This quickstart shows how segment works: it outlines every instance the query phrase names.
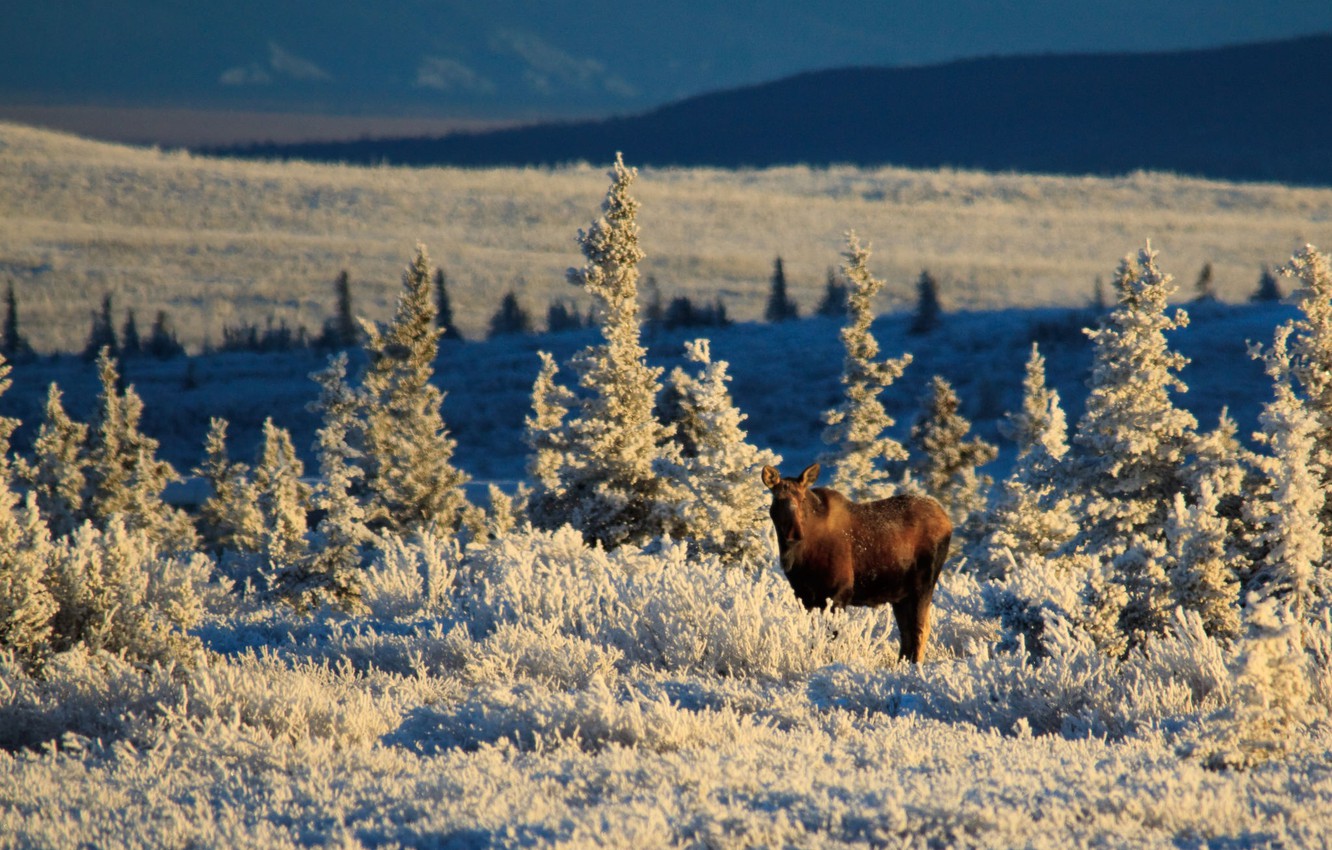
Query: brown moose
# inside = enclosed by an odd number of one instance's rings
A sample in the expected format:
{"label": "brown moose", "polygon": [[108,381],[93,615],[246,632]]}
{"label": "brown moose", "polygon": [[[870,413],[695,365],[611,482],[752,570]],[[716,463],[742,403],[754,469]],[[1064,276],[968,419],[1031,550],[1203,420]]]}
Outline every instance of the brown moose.
{"label": "brown moose", "polygon": [[773,493],[770,513],[777,532],[782,568],[795,593],[806,608],[892,605],[901,638],[900,657],[918,663],[923,659],[930,630],[930,611],[933,592],[948,552],[953,523],[935,498],[904,494],[868,503],[855,503],[833,489],[812,486],[820,471],[817,463],[806,468],[797,478],[783,478],[775,467],[764,466],[761,480]]}

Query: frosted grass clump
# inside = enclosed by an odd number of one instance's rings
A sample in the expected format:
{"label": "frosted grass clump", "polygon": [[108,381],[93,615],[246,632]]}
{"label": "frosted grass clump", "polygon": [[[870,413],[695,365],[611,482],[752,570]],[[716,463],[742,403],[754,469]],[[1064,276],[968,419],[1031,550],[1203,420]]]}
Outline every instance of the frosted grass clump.
{"label": "frosted grass clump", "polygon": [[386,534],[377,539],[371,563],[363,578],[363,601],[376,619],[400,620],[446,613],[453,603],[453,595],[459,578],[462,556],[460,544],[451,536],[444,536],[424,529],[409,537]]}

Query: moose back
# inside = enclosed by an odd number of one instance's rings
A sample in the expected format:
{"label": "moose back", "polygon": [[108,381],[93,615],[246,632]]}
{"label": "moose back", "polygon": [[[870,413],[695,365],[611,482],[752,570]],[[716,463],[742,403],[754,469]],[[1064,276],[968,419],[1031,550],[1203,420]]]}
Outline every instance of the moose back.
{"label": "moose back", "polygon": [[819,473],[819,464],[812,464],[796,478],[783,478],[775,468],[765,465],[761,478],[773,495],[770,513],[776,529],[783,570],[798,598],[808,608],[891,605],[901,634],[901,657],[918,663],[922,660],[929,634],[932,596],[951,541],[952,523],[938,501],[926,496],[902,495],[867,503],[855,503],[833,489],[812,486]]}

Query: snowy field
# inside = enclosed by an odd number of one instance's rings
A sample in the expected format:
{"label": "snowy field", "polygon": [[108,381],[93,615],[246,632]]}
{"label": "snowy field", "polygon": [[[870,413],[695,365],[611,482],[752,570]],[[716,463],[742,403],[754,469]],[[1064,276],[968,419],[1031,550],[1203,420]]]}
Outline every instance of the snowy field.
{"label": "snowy field", "polygon": [[[999,444],[996,481],[1023,467],[998,421],[1026,405],[1023,364],[1036,340],[1072,427],[1086,411],[1095,351],[1080,329],[1101,319],[1086,307],[1091,284],[1150,237],[1185,296],[1201,262],[1214,262],[1225,303],[1189,304],[1190,324],[1165,336],[1193,362],[1179,371],[1200,440],[1229,408],[1243,440],[1266,428],[1270,458],[1226,449],[1232,496],[1245,500],[1246,538],[1227,541],[1225,568],[1256,593],[1227,636],[1197,610],[1178,576],[1203,568],[1208,488],[1136,522],[1131,544],[1089,536],[1097,520],[1084,511],[1076,551],[1012,551],[1006,576],[967,561],[982,549],[958,547],[936,590],[934,630],[923,665],[898,662],[898,634],[888,609],[806,613],[782,574],[774,550],[747,568],[670,537],[604,550],[573,529],[384,533],[366,548],[361,607],[299,609],[263,589],[276,564],[221,547],[175,552],[111,519],[50,541],[10,495],[11,467],[0,465],[0,544],[0,599],[0,712],[0,847],[58,847],[1309,847],[1332,846],[1332,582],[1306,480],[1311,448],[1295,463],[1299,417],[1273,404],[1274,382],[1246,352],[1300,312],[1292,305],[1243,303],[1261,265],[1285,262],[1297,237],[1332,245],[1332,191],[1205,183],[1152,174],[1107,181],[921,172],[789,169],[759,172],[646,172],[639,177],[643,238],[663,283],[736,298],[739,319],[758,316],[776,252],[809,284],[796,298],[811,305],[851,226],[875,243],[874,274],[902,284],[871,329],[887,357],[915,357],[882,399],[903,441],[934,374],[949,379],[976,434]],[[222,163],[116,148],[0,125],[0,256],[17,279],[27,334],[50,328],[39,349],[80,347],[103,281],[128,305],[151,292],[201,341],[220,303],[322,323],[330,264],[384,282],[373,319],[387,318],[414,241],[440,234],[438,254],[464,294],[504,288],[519,269],[541,297],[569,292],[562,269],[580,262],[571,235],[594,216],[606,181],[601,168],[532,172],[410,171]],[[209,416],[229,418],[231,457],[257,466],[264,418],[287,429],[313,474],[320,356],[298,353],[128,361],[125,376],[145,402],[142,427],[181,473],[201,463]],[[821,416],[842,396],[841,322],[824,318],[706,330],[753,445],[779,453],[789,476],[823,452]],[[508,489],[528,477],[524,427],[542,349],[564,365],[599,336],[583,332],[442,346],[432,365],[459,468]],[[100,405],[97,370],[69,356],[15,363],[0,415],[22,419],[15,453],[32,453],[47,385],[58,382],[74,420],[92,422]],[[1181,600],[1124,651],[1093,617],[1114,608],[1097,577],[1132,570],[1138,556],[1170,572]],[[40,563],[61,606],[50,640],[78,633],[71,645],[25,658],[20,564]],[[904,309],[922,264],[942,271],[947,311],[934,332],[911,336]],[[644,339],[652,366],[680,366],[689,332]],[[1157,439],[1154,422],[1123,416],[1125,458]],[[1209,475],[1199,442],[1168,476]],[[1272,609],[1298,596],[1305,618],[1285,621]],[[511,253],[497,221],[525,233]],[[1232,579],[1227,611],[1238,618],[1240,597]],[[1059,484],[1079,494],[1074,462]],[[468,307],[473,328],[494,308]],[[1039,510],[1056,512],[1057,488]]]}
{"label": "snowy field", "polygon": [[[223,326],[285,321],[317,331],[334,309],[333,279],[348,269],[358,311],[378,321],[388,318],[401,270],[419,240],[448,274],[458,323],[471,339],[482,335],[503,294],[511,288],[538,318],[553,298],[587,300],[565,282],[564,271],[579,260],[574,235],[596,209],[604,190],[605,161],[564,169],[488,170],[369,168],[222,161],[122,147],[0,123],[0,283],[13,279],[26,332],[40,352],[82,349],[92,312],[109,293],[118,313],[132,308],[145,329],[159,308],[168,311],[188,348],[220,343]],[[793,297],[807,316],[819,301],[828,269],[839,265],[846,231],[853,229],[875,249],[875,273],[887,282],[879,309],[889,311],[910,302],[922,268],[938,277],[946,308],[959,310],[1086,305],[1097,277],[1107,284],[1117,260],[1150,239],[1186,290],[1209,261],[1221,299],[1241,302],[1253,291],[1262,268],[1282,263],[1304,242],[1332,246],[1332,189],[1225,183],[1146,173],[1111,179],[947,171],[797,167],[735,172],[703,169],[645,170],[638,184],[646,275],[654,276],[667,300],[681,294],[704,304],[721,295],[737,320],[761,318],[774,258],[782,256]]]}

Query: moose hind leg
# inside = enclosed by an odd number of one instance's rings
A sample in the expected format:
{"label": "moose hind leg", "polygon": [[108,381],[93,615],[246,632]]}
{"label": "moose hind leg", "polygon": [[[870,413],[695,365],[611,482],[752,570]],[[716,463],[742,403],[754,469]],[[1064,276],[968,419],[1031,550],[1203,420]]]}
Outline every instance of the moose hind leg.
{"label": "moose hind leg", "polygon": [[932,600],[930,594],[926,594],[914,603],[915,631],[915,636],[912,661],[918,664],[924,660],[925,651],[931,630],[931,616]]}
{"label": "moose hind leg", "polygon": [[892,604],[895,618],[899,630],[900,644],[899,659],[918,661],[917,656],[920,651],[917,646],[919,638],[917,619],[917,608],[915,600],[909,598]]}

